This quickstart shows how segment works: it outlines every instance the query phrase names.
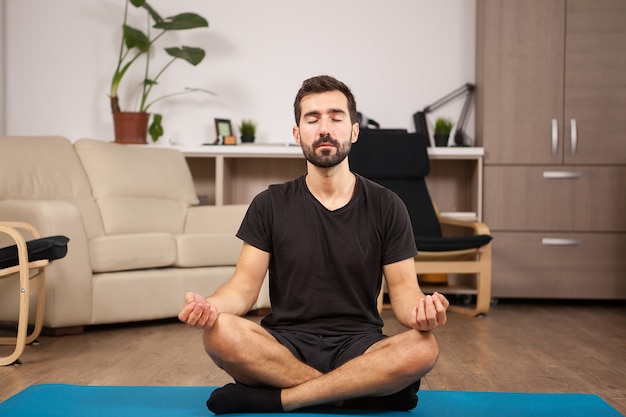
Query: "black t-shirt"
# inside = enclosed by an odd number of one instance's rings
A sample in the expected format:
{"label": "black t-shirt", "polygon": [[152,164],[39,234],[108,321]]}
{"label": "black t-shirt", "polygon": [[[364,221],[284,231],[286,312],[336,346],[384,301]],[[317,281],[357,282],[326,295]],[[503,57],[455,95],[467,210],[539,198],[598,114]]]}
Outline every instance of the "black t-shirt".
{"label": "black t-shirt", "polygon": [[263,319],[262,323],[266,328],[291,329],[326,336],[367,331],[380,331],[383,323],[378,313],[376,301],[381,286],[383,265],[414,257],[417,253],[410,220],[404,203],[391,191],[358,175],[354,195],[346,206],[332,211],[325,208],[309,191],[304,176],[283,184],[272,185],[254,198],[237,234],[240,239],[257,248],[271,254],[269,282],[272,313]]}

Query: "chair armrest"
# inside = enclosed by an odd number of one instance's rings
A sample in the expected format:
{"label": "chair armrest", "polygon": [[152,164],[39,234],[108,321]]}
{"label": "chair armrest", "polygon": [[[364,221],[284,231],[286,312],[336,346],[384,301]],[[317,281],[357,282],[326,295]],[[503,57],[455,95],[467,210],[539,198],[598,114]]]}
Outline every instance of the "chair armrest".
{"label": "chair armrest", "polygon": [[488,227],[485,223],[469,221],[465,220],[455,219],[439,216],[439,220],[441,225],[453,226],[454,227],[468,228],[472,230],[474,235],[482,235],[480,234],[488,235],[491,233]]}
{"label": "chair armrest", "polygon": [[[26,241],[29,237],[33,239],[40,238],[40,235],[36,229],[31,225],[25,222],[5,221],[0,221],[0,234],[8,236],[12,241],[13,245],[17,248],[17,253],[18,263],[17,267],[14,267],[10,270],[18,270],[23,269],[24,272],[29,268],[24,265],[28,264],[29,259],[28,257]],[[0,276],[6,273],[4,269],[7,267],[2,267],[3,270]]]}

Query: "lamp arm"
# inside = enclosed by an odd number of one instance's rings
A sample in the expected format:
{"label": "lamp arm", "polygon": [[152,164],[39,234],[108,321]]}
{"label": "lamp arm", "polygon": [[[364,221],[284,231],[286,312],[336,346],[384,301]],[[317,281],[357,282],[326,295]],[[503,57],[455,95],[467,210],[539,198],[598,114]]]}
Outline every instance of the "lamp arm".
{"label": "lamp arm", "polygon": [[473,91],[475,87],[472,83],[467,83],[462,86],[456,89],[445,96],[441,98],[432,104],[424,108],[423,112],[428,113],[435,110],[455,98],[464,93],[468,91]]}

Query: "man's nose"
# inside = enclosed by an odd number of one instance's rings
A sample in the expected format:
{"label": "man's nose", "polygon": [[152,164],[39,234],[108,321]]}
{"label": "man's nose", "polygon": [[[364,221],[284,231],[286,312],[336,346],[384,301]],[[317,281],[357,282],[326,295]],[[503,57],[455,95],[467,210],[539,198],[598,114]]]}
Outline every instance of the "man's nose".
{"label": "man's nose", "polygon": [[330,122],[327,118],[322,118],[320,121],[320,129],[319,136],[322,137],[329,136],[330,132]]}

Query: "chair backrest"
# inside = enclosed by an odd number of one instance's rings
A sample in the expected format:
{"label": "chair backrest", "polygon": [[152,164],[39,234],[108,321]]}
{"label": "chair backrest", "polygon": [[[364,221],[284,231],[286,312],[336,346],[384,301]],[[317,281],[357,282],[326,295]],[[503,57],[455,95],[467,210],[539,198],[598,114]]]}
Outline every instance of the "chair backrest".
{"label": "chair backrest", "polygon": [[430,171],[426,137],[420,134],[385,130],[367,129],[360,132],[358,141],[353,144],[349,157],[350,167],[352,171],[381,185],[395,192],[403,201],[407,207],[412,223],[414,236],[435,237],[442,236],[441,227],[426,185],[425,178]]}

